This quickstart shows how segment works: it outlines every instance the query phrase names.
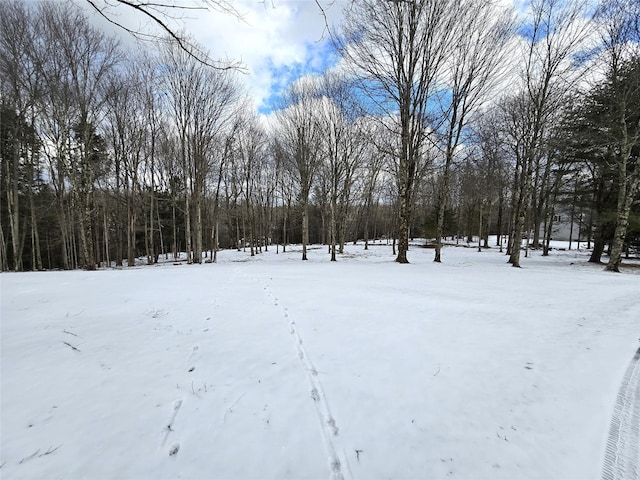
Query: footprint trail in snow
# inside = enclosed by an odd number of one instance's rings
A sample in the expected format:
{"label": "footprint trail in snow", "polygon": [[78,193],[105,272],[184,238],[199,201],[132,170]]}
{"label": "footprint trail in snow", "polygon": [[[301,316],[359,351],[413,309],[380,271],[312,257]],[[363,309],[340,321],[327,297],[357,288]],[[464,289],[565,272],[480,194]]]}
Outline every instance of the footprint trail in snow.
{"label": "footprint trail in snow", "polygon": [[284,319],[288,322],[288,330],[292,338],[297,355],[301,362],[309,384],[309,394],[317,412],[322,433],[329,455],[330,480],[344,480],[349,468],[346,457],[340,453],[346,451],[339,447],[339,428],[331,412],[325,392],[318,375],[318,371],[305,348],[304,343],[294,319],[291,319],[287,308],[281,305],[278,299],[270,289],[269,285],[265,285],[264,290],[267,297],[272,300],[273,305],[280,308]]}

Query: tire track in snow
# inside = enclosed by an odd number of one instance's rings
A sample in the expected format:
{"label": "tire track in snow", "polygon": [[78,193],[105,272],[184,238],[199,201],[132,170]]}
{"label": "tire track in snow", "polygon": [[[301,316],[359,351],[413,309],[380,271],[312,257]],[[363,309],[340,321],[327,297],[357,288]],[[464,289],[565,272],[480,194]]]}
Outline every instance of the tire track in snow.
{"label": "tire track in snow", "polygon": [[624,375],[618,394],[612,417],[605,454],[602,475],[603,480],[623,480],[640,479],[640,347],[632,359]]}
{"label": "tire track in snow", "polygon": [[318,375],[318,371],[305,348],[304,343],[295,321],[289,317],[288,309],[280,305],[278,299],[271,290],[268,284],[264,284],[265,293],[275,306],[280,308],[283,317],[288,323],[288,329],[294,343],[297,355],[302,365],[309,384],[309,393],[317,412],[322,433],[329,456],[330,480],[344,480],[346,474],[350,471],[346,455],[340,454],[346,450],[339,448],[339,428],[331,412],[325,392]]}

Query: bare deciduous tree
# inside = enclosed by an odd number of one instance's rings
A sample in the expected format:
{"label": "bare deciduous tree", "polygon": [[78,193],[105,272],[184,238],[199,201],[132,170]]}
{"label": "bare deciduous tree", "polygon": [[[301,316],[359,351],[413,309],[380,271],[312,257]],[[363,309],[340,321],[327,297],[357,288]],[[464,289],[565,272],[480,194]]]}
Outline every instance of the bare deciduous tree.
{"label": "bare deciduous tree", "polygon": [[309,242],[309,203],[311,190],[319,167],[320,130],[316,113],[318,106],[318,101],[313,91],[313,85],[303,80],[291,86],[285,99],[286,108],[277,111],[278,127],[277,134],[286,165],[283,166],[295,177],[298,188],[298,202],[302,212],[302,260],[307,260],[307,246]]}
{"label": "bare deciduous tree", "polygon": [[[0,212],[5,201],[9,221],[10,251],[14,270],[18,271],[23,269],[22,254],[25,239],[22,233],[24,225],[20,222],[24,208],[22,204],[21,171],[21,158],[29,159],[29,155],[25,155],[26,120],[34,110],[34,105],[38,93],[33,56],[33,16],[21,2],[2,2],[0,7],[0,130],[2,137],[0,180]],[[0,258],[2,271],[9,267],[5,238],[3,230],[0,244],[2,251]]]}
{"label": "bare deciduous tree", "polygon": [[436,137],[440,137],[437,142],[444,158],[437,200],[435,262],[441,262],[441,251],[447,194],[449,187],[449,174],[455,155],[464,139],[463,135],[472,116],[478,108],[487,102],[486,94],[503,78],[504,62],[507,51],[505,47],[512,34],[512,16],[509,11],[497,7],[490,2],[464,1],[457,4],[453,38],[451,39],[450,54],[446,61],[445,86],[446,92],[440,99],[441,114],[435,118],[434,131]]}
{"label": "bare deciduous tree", "polygon": [[[242,70],[243,68],[240,62],[229,60],[212,60],[209,54],[187,35],[183,34],[172,25],[176,22],[184,19],[185,15],[202,13],[206,11],[215,11],[228,15],[239,20],[243,20],[243,15],[230,0],[194,0],[188,3],[168,2],[151,2],[143,0],[82,0],[87,2],[95,12],[108,21],[127,32],[136,38],[145,42],[162,43],[171,43],[194,60],[204,65],[220,70]],[[139,13],[142,19],[149,22],[151,26],[146,28],[128,27],[119,17],[120,10]]]}
{"label": "bare deciduous tree", "polygon": [[[93,223],[93,195],[96,177],[101,174],[100,151],[104,146],[97,129],[106,101],[106,85],[109,75],[121,58],[117,42],[91,27],[81,12],[67,4],[40,3],[37,10],[36,27],[42,34],[33,47],[34,62],[38,68],[37,73],[42,83],[42,94],[38,103],[39,130],[46,139],[46,151],[49,161],[49,173],[57,196],[64,254],[64,264],[66,268],[78,264],[69,254],[68,246],[75,241],[72,228],[76,222],[81,254],[80,262],[86,269],[96,269]],[[67,196],[68,187],[71,195]]]}
{"label": "bare deciduous tree", "polygon": [[525,32],[527,40],[523,54],[523,67],[520,91],[505,104],[505,109],[512,152],[516,160],[511,210],[511,230],[509,240],[510,263],[515,267],[520,267],[520,250],[529,212],[532,190],[532,178],[536,160],[543,154],[547,133],[560,107],[566,103],[566,96],[576,82],[575,67],[572,61],[572,55],[577,53],[588,32],[588,23],[585,18],[586,5],[583,1],[565,2],[558,0],[535,0],[530,5],[532,19]]}
{"label": "bare deciduous tree", "polygon": [[336,261],[336,246],[339,252],[343,254],[349,212],[352,196],[352,189],[357,169],[362,162],[362,152],[366,144],[363,134],[362,123],[357,118],[359,107],[354,100],[345,77],[336,73],[327,73],[319,81],[317,93],[319,100],[319,111],[318,120],[322,135],[322,149],[324,160],[321,171],[323,179],[328,186],[327,190],[329,211],[329,242],[331,261]]}
{"label": "bare deciduous tree", "polygon": [[616,211],[616,224],[610,256],[606,269],[618,273],[629,221],[629,216],[633,202],[640,187],[640,159],[637,151],[640,143],[640,122],[638,115],[640,104],[640,3],[636,1],[606,0],[601,3],[597,17],[600,22],[607,66],[607,76],[610,104],[606,115],[610,121],[610,126],[607,130],[614,148],[614,158],[617,169],[618,191]]}
{"label": "bare deciduous tree", "polygon": [[229,122],[232,111],[231,107],[238,101],[240,90],[232,71],[209,69],[181,49],[171,46],[166,50],[163,60],[166,67],[167,92],[180,146],[180,157],[185,187],[185,220],[187,257],[189,262],[201,263],[203,248],[203,209],[206,181],[209,176],[213,161],[211,157],[213,143]]}
{"label": "bare deciduous tree", "polygon": [[397,134],[399,147],[396,152],[399,211],[399,238],[397,262],[408,263],[409,227],[411,221],[414,189],[421,163],[424,159],[424,148],[427,134],[430,101],[437,92],[439,78],[442,74],[456,22],[455,7],[458,2],[446,0],[417,2],[408,1],[365,0],[352,3],[347,12],[339,47],[355,75],[361,79],[362,90],[376,114],[387,117],[383,124],[388,126]]}

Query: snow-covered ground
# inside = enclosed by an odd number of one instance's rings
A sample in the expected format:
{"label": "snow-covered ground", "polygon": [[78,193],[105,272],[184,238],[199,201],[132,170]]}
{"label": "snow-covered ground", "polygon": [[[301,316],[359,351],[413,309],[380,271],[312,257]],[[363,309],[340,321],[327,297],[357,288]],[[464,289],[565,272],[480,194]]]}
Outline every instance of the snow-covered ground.
{"label": "snow-covered ground", "polygon": [[621,383],[640,337],[640,268],[613,274],[587,262],[587,252],[555,251],[547,258],[535,252],[515,270],[495,248],[479,253],[473,248],[445,248],[441,265],[432,262],[433,251],[412,246],[409,265],[395,264],[389,246],[376,245],[367,250],[351,245],[336,263],[329,262],[325,247],[313,246],[307,263],[300,261],[300,247],[250,257],[248,253],[223,250],[218,264],[154,266],[115,270],[1,274],[1,478],[100,479],[306,479],[349,478],[600,479],[611,419]]}

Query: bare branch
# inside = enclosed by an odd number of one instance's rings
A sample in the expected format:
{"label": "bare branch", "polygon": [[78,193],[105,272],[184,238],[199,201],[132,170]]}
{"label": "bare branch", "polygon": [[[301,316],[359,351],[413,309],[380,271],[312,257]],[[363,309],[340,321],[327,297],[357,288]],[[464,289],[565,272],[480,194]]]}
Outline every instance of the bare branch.
{"label": "bare branch", "polygon": [[41,449],[38,449],[32,454],[28,456],[21,459],[19,463],[20,464],[24,463],[26,461],[36,457],[39,454],[40,450]]}
{"label": "bare branch", "polygon": [[73,350],[79,352],[81,352],[78,348],[65,341],[61,342],[68,346]]}
{"label": "bare branch", "polygon": [[230,61],[212,60],[208,53],[199,48],[193,43],[177,32],[169,25],[167,20],[173,18],[162,9],[181,11],[199,11],[213,9],[232,16],[244,22],[244,16],[230,3],[225,0],[202,0],[201,6],[197,5],[188,6],[154,2],[146,2],[139,0],[113,0],[115,5],[104,0],[106,6],[102,8],[93,0],[86,0],[96,12],[110,23],[120,28],[139,40],[144,41],[159,41],[158,35],[128,28],[121,23],[113,19],[106,10],[110,7],[122,5],[139,12],[147,18],[168,36],[168,41],[174,42],[192,58],[209,67],[219,70],[236,70],[245,73],[246,69],[239,61]]}
{"label": "bare branch", "polygon": [[[317,42],[324,40],[325,36],[326,32],[327,33],[331,34],[328,23],[328,20],[326,12],[322,5],[321,6],[320,0],[315,0],[315,2],[317,6],[320,11],[324,21],[324,26],[323,31],[320,38]],[[329,5],[333,5],[333,0]]]}
{"label": "bare branch", "polygon": [[47,450],[47,451],[37,456],[40,457],[41,457],[52,454],[53,453],[59,449],[62,445],[61,443],[60,445],[54,448],[51,445]]}

